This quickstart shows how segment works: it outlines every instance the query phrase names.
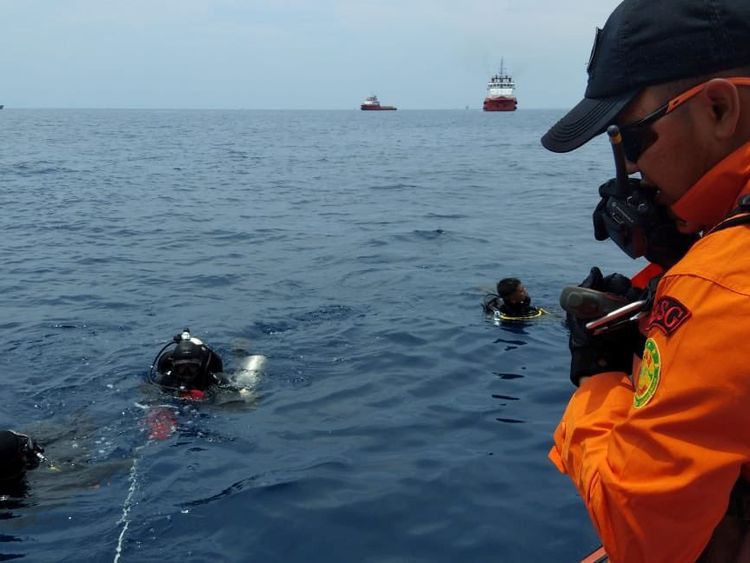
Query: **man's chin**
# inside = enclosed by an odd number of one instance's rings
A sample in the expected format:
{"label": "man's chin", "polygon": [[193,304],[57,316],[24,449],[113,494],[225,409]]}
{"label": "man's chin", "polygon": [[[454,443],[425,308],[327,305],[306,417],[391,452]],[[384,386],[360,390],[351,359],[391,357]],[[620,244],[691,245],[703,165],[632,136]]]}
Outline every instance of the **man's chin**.
{"label": "man's chin", "polygon": [[681,219],[673,210],[670,205],[668,208],[668,214],[674,222],[676,229],[682,234],[693,234],[699,232],[703,227],[697,223]]}
{"label": "man's chin", "polygon": [[701,226],[695,223],[690,222],[675,218],[675,224],[678,231],[683,234],[693,234],[698,232],[701,230]]}

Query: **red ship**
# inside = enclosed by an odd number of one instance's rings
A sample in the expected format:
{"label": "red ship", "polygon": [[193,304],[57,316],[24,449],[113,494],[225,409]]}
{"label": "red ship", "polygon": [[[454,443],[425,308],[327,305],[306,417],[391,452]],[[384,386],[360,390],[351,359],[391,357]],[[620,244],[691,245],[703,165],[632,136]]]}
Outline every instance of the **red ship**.
{"label": "red ship", "polygon": [[397,110],[396,106],[387,106],[381,105],[377,97],[378,96],[373,95],[366,98],[364,102],[360,106],[363,111],[393,110]]}
{"label": "red ship", "polygon": [[484,111],[515,111],[517,108],[517,100],[515,96],[515,84],[511,76],[504,71],[503,65],[501,59],[501,65],[500,72],[492,76],[487,87],[487,95],[482,106]]}

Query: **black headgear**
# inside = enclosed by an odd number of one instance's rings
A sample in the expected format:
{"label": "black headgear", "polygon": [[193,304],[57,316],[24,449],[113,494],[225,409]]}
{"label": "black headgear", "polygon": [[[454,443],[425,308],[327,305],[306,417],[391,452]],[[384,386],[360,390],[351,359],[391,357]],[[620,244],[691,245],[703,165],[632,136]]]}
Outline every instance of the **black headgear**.
{"label": "black headgear", "polygon": [[198,362],[203,363],[208,352],[206,347],[195,343],[190,339],[186,339],[180,341],[176,346],[172,353],[173,362]]}
{"label": "black headgear", "polygon": [[750,64],[750,1],[742,0],[624,0],[611,14],[603,29],[597,31],[588,67],[588,83],[584,98],[542,137],[542,145],[554,152],[567,152],[578,148],[612,124],[618,114],[644,87],[680,79],[698,77]]}
{"label": "black headgear", "polygon": [[[158,353],[151,367],[149,378],[152,382],[166,388],[177,390],[191,389],[204,390],[220,380],[214,375],[223,372],[223,364],[220,357],[209,347],[200,340],[191,336],[189,329],[185,328],[182,332],[174,336]],[[157,378],[154,373],[158,372],[161,376]]]}
{"label": "black headgear", "polygon": [[0,481],[9,481],[18,479],[24,474],[25,470],[33,468],[38,465],[38,460],[35,454],[36,450],[40,450],[28,436],[7,430],[0,431]]}
{"label": "black headgear", "polygon": [[172,364],[171,368],[172,376],[182,383],[190,385],[198,383],[208,375],[208,365],[211,353],[205,345],[197,344],[190,339],[186,339],[180,341],[172,352]]}

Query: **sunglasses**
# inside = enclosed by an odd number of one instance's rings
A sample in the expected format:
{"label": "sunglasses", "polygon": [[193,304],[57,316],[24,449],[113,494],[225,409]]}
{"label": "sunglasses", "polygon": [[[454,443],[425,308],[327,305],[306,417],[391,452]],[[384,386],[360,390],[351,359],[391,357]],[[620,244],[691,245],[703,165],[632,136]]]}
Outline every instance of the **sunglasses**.
{"label": "sunglasses", "polygon": [[[689,89],[673,98],[650,114],[638,121],[621,127],[622,146],[627,160],[632,163],[636,163],[641,156],[658,138],[657,133],[652,129],[651,125],[658,120],[667,115],[700,93],[709,81],[705,81]],[[724,79],[739,86],[750,86],[750,77],[730,77]]]}

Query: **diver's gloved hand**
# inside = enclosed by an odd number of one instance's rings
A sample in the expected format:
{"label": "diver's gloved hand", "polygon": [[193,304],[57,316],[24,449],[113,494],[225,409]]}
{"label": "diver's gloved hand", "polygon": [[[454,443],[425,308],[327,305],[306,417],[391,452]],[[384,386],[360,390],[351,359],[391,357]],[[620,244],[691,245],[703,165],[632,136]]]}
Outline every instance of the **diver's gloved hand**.
{"label": "diver's gloved hand", "polygon": [[[569,344],[571,356],[570,378],[574,385],[578,386],[582,377],[610,371],[622,371],[629,374],[632,367],[633,354],[637,352],[642,340],[637,323],[629,323],[616,330],[598,335],[591,334],[584,326],[591,319],[579,319],[569,312],[565,318],[570,331]],[[630,281],[627,277],[617,273],[604,276],[599,268],[593,266],[588,276],[579,286],[620,296],[631,302],[640,296],[640,291],[633,288]]]}

